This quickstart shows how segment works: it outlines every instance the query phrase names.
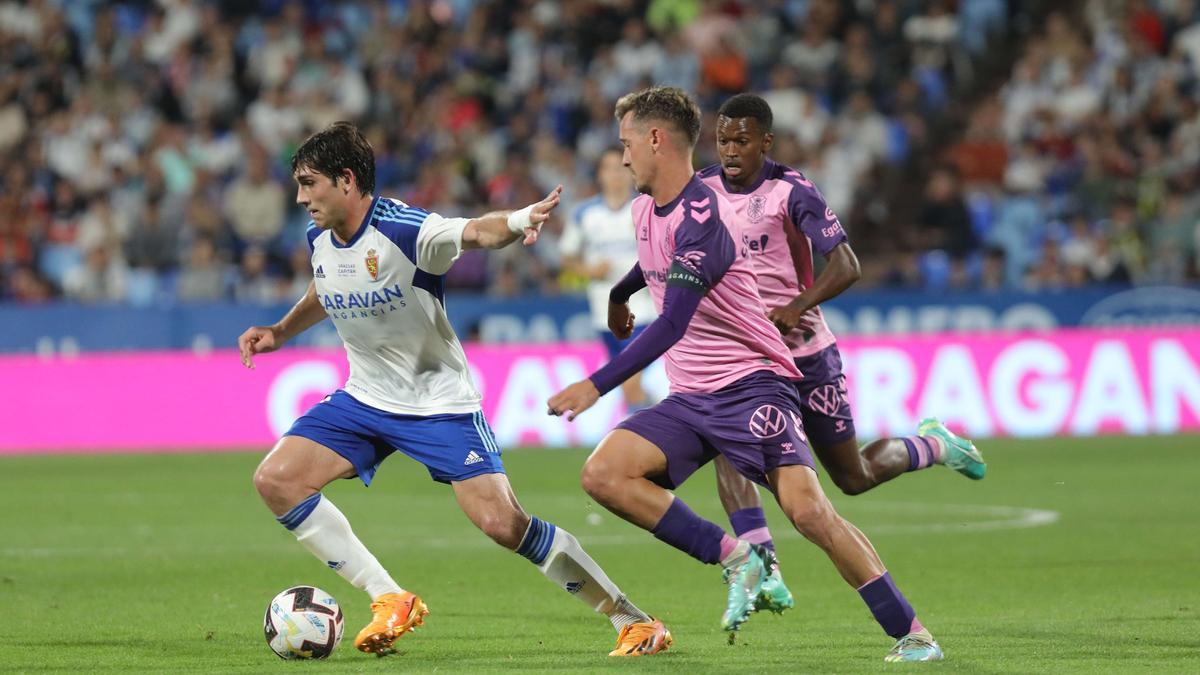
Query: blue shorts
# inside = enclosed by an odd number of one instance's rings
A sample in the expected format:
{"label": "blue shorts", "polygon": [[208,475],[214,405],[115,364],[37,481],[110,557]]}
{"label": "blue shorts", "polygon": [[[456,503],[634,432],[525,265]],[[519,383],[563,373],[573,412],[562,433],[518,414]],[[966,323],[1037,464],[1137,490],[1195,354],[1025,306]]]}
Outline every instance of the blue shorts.
{"label": "blue shorts", "polygon": [[606,330],[601,331],[601,336],[609,354],[610,359],[614,358],[634,339],[645,329],[645,326],[636,326],[628,339],[622,340],[615,337],[610,331]]}
{"label": "blue shorts", "polygon": [[341,389],[315,405],[296,421],[284,435],[303,437],[328,447],[349,461],[364,484],[369,485],[380,463],[396,450],[424,465],[434,480],[446,483],[465,480],[479,475],[504,472],[498,444],[482,412],[422,416],[391,413],[367,406]]}

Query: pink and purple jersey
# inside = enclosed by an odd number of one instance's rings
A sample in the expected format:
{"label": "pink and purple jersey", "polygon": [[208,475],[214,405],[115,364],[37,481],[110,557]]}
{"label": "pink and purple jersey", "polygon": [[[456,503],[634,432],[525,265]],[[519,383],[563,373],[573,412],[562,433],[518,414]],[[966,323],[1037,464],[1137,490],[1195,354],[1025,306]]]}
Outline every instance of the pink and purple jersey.
{"label": "pink and purple jersey", "polygon": [[[731,205],[733,212],[725,216],[727,220],[736,220],[741,230],[741,245],[748,251],[758,277],[758,290],[766,307],[772,309],[785,305],[813,283],[813,250],[825,256],[847,239],[844,229],[815,186],[795,169],[767,160],[756,184],[741,192],[732,191],[726,182],[720,164],[703,169],[698,175],[703,182]],[[806,334],[799,328],[783,337],[793,357],[807,357],[832,345],[836,340],[817,306],[814,332]]]}
{"label": "pink and purple jersey", "polygon": [[666,353],[666,370],[673,393],[715,392],[755,371],[765,370],[794,380],[802,377],[778,331],[768,319],[757,286],[754,269],[737,223],[727,216],[732,207],[695,176],[675,200],[659,208],[648,194],[636,197],[632,205],[640,268],[659,313],[663,315],[668,286],[680,286],[704,293],[681,338]]}

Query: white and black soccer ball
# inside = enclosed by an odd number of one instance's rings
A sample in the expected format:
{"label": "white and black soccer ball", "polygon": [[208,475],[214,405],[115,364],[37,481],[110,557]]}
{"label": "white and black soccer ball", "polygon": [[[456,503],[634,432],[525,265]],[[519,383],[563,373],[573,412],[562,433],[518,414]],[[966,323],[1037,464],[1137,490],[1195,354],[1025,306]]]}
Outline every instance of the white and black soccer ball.
{"label": "white and black soccer ball", "polygon": [[318,588],[310,586],[297,586],[283,591],[274,597],[267,608],[264,621],[265,638],[272,651],[283,659],[322,659],[328,657],[341,641],[343,630],[343,614],[335,599],[327,593]]}

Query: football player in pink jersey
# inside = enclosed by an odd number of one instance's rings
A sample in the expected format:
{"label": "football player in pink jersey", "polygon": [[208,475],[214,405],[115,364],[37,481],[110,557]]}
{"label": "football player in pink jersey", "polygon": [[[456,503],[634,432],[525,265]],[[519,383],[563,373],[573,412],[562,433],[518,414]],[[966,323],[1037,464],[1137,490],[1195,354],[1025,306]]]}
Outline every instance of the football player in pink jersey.
{"label": "football player in pink jersey", "polygon": [[769,488],[798,531],[825,551],[843,578],[857,590],[885,632],[898,641],[885,658],[890,661],[918,661],[942,659],[941,649],[920,622],[864,534],[836,513],[820,486],[800,417],[800,402],[793,382],[802,377],[778,329],[771,322],[758,291],[754,268],[731,205],[695,173],[690,160],[700,129],[700,111],[688,94],[674,87],[655,87],[622,97],[616,107],[624,164],[632,170],[639,193],[632,207],[638,246],[638,262],[610,293],[609,326],[617,337],[628,337],[634,324],[626,303],[632,293],[647,286],[661,314],[624,351],[585,380],[575,383],[548,399],[548,413],[573,419],[627,378],[664,354],[671,393],[665,400],[626,419],[602,441],[584,465],[581,481],[585,491],[609,510],[704,563],[722,565],[729,590],[722,628],[733,632],[750,616],[774,556],[767,548],[729,536],[721,527],[700,517],[670,491],[719,453],[746,477]]}
{"label": "football player in pink jersey", "polygon": [[[959,438],[934,418],[923,420],[912,437],[876,439],[859,449],[836,341],[818,306],[846,289],[859,279],[859,263],[842,226],[814,184],[797,171],[766,158],[773,141],[771,108],[762,97],[742,93],[727,100],[717,112],[716,139],[719,163],[700,171],[701,180],[733,205],[734,212],[728,215],[742,226],[743,243],[756,269],[760,294],[804,378],[796,383],[803,424],[814,452],[838,488],[848,495],[859,494],[904,473],[943,464],[975,480],[985,477],[986,465],[971,441]],[[716,458],[719,496],[738,537],[774,549],[757,488],[721,457]],[[757,607],[779,612],[795,603],[775,567],[760,593]],[[826,258],[826,267],[814,278],[814,250]]]}

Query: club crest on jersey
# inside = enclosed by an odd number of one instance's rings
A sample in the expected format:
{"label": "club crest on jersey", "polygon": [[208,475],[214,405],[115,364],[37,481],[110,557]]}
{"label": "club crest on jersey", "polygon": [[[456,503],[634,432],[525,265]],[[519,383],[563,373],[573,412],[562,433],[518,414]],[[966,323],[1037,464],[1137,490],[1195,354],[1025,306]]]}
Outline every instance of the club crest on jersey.
{"label": "club crest on jersey", "polygon": [[379,272],[378,259],[377,252],[373,248],[368,250],[365,260],[366,268],[372,280],[377,280]]}
{"label": "club crest on jersey", "polygon": [[761,221],[765,213],[766,197],[759,195],[755,195],[750,197],[748,201],[747,216],[749,221],[753,223],[757,223]]}

